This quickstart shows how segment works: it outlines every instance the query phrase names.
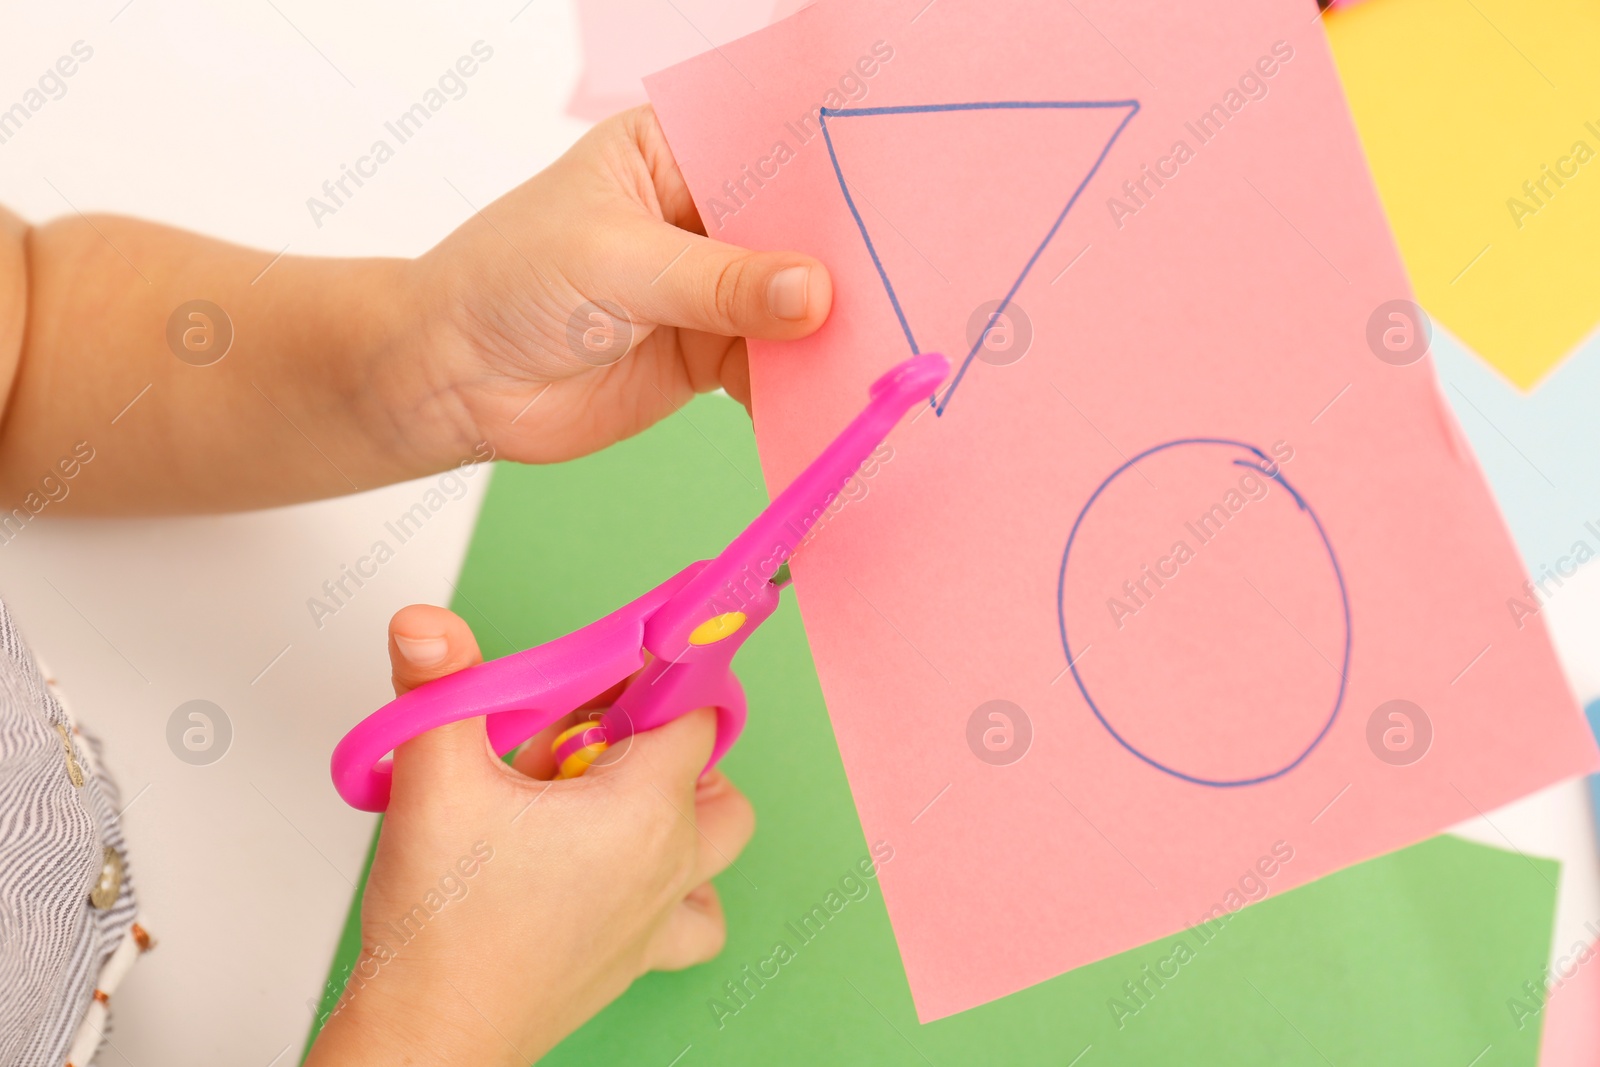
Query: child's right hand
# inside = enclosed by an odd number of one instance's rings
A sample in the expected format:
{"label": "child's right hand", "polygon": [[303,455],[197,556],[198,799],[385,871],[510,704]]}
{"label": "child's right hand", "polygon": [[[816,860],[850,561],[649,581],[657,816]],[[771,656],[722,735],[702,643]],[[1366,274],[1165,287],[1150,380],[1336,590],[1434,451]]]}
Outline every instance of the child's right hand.
{"label": "child's right hand", "polygon": [[[392,796],[362,904],[362,954],[338,1011],[329,1019],[307,1061],[308,1067],[370,1063],[530,1064],[651,969],[679,969],[712,959],[726,939],[721,906],[709,879],[730,865],[753,833],[754,817],[748,802],[719,771],[699,777],[714,741],[714,716],[703,710],[614,746],[581,778],[551,783],[550,732],[533,739],[513,770],[491,752],[481,717],[441,727],[402,745],[395,753]],[[390,652],[397,694],[481,661],[477,643],[463,620],[439,607],[415,606],[399,611],[390,624]]]}

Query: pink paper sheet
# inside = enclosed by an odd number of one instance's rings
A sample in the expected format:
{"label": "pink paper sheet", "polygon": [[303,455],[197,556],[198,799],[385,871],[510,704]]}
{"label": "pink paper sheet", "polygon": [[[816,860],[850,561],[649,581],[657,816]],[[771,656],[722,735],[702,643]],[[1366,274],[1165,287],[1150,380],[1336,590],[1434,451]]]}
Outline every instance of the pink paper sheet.
{"label": "pink paper sheet", "polygon": [[596,122],[616,112],[645,103],[647,99],[641,80],[646,74],[732,40],[767,24],[774,15],[773,0],[576,0],[584,68],[567,109],[572,116]]}
{"label": "pink paper sheet", "polygon": [[[712,236],[756,247],[807,249],[831,266],[836,294],[830,323],[804,343],[751,345],[757,432],[769,485],[781,488],[859,406],[869,381],[915,348],[947,351],[965,370],[957,386],[891,438],[895,453],[794,563],[800,605],[866,837],[896,848],[881,880],[920,1018],[938,1019],[1390,850],[1597,764],[1595,746],[1560,675],[1542,622],[1505,611],[1525,577],[1479,471],[1438,391],[1430,358],[1399,366],[1386,305],[1411,293],[1378,204],[1313,6],[1301,0],[1252,0],[1204,7],[1149,0],[1030,3],[1017,0],[822,1],[789,20],[646,80]],[[994,307],[1016,290],[981,358],[966,359]]]}

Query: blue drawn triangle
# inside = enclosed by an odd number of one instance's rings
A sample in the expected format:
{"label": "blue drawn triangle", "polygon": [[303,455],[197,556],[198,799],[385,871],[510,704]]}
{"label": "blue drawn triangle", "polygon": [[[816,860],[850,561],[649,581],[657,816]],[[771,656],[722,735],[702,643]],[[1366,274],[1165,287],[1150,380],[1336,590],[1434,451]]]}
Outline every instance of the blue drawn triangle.
{"label": "blue drawn triangle", "polygon": [[1093,164],[1073,191],[1063,208],[1019,272],[985,328],[959,365],[944,392],[930,399],[936,414],[942,416],[971,364],[983,346],[989,331],[1009,304],[1109,154],[1116,141],[1140,108],[1138,99],[1097,101],[1014,101],[851,108],[822,108],[820,115],[820,125],[840,189],[866,245],[913,354],[919,353],[918,344],[890,279],[845,178],[829,129],[830,120],[916,113],[1034,109],[1126,109],[1127,113],[1111,134]]}

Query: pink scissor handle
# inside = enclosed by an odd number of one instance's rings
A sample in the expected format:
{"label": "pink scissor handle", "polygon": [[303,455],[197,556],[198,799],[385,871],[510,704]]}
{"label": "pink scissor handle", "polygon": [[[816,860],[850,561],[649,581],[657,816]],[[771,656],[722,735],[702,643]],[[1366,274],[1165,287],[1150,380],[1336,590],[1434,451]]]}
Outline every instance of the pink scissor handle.
{"label": "pink scissor handle", "polygon": [[587,626],[548,643],[435,680],[391,701],[358,724],[336,745],[331,762],[333,783],[343,799],[358,810],[384,811],[389,803],[392,769],[386,757],[397,745],[435,727],[477,716],[487,716],[487,734],[496,753],[503,754],[640,668],[644,663],[642,641],[644,621],[705,564],[699,561],[638,599]]}
{"label": "pink scissor handle", "polygon": [[743,643],[778,606],[778,592],[775,586],[768,597],[746,603],[742,621],[725,637],[699,645],[690,645],[677,660],[655,658],[600,718],[604,739],[611,745],[632,734],[652,730],[698,708],[713,707],[717,716],[717,737],[705,769],[715,765],[739,737],[746,720],[746,705],[742,687],[730,665]]}

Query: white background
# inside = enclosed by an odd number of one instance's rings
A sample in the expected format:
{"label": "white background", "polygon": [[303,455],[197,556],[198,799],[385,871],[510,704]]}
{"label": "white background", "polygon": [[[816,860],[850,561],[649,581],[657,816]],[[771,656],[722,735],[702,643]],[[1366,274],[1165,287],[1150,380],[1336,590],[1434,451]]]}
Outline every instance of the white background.
{"label": "white background", "polygon": [[[147,923],[160,943],[119,990],[108,1065],[291,1064],[298,1056],[373,824],[341,804],[327,781],[327,754],[347,726],[388,697],[383,624],[395,608],[413,601],[447,602],[487,479],[476,477],[470,495],[448,505],[320,631],[305,601],[383,533],[383,524],[421,498],[426,481],[337,501],[243,516],[166,520],[35,523],[0,551],[0,587],[34,646],[67,688],[77,718],[101,736],[129,807],[124,818]],[[0,200],[34,222],[77,210],[125,212],[211,233],[274,253],[417,255],[483,205],[548,163],[584,130],[562,113],[580,64],[575,20],[565,0],[438,4],[282,0],[196,3],[112,0],[101,4],[14,6],[0,34],[0,108],[8,107],[78,39],[94,47],[94,56],[0,153]],[[1600,917],[1600,881],[1585,785],[1573,781],[1462,828],[1483,842],[1565,860],[1555,954],[1564,955]],[[494,48],[494,59],[336,214],[315,227],[306,203],[478,39]],[[1547,607],[1580,697],[1600,696],[1600,568],[1592,566]],[[236,735],[225,758],[207,768],[181,764],[165,744],[166,720],[181,702],[211,699],[228,713]]]}

